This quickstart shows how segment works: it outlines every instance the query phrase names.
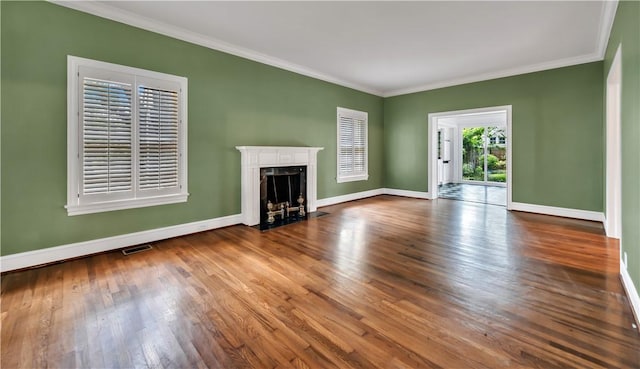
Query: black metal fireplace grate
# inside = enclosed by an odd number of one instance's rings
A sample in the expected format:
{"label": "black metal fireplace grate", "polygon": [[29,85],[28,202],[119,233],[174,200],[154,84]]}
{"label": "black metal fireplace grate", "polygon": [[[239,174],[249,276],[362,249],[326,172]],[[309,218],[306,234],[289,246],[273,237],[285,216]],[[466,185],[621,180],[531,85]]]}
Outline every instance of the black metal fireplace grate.
{"label": "black metal fireplace grate", "polygon": [[261,229],[270,229],[279,226],[296,222],[307,219],[306,215],[307,211],[306,202],[306,166],[292,166],[288,167],[279,167],[261,168],[260,173],[260,225]]}

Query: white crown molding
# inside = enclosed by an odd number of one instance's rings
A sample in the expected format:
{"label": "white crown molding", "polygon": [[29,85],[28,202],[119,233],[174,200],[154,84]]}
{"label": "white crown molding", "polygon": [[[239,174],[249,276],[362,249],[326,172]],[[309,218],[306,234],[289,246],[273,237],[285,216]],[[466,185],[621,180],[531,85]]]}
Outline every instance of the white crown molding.
{"label": "white crown molding", "polygon": [[630,305],[630,307],[635,318],[637,327],[640,332],[640,295],[638,294],[638,290],[634,284],[632,279],[627,270],[623,260],[620,260],[620,277]]}
{"label": "white crown molding", "polygon": [[165,23],[115,8],[103,3],[92,1],[71,1],[49,0],[51,3],[118,22],[167,36],[254,61],[313,78],[378,96],[382,96],[383,92],[353,83],[277,58],[231,44],[220,40]]}
{"label": "white crown molding", "polygon": [[576,209],[555,207],[549,206],[516,202],[512,202],[510,211],[511,210],[534,213],[548,215],[570,218],[586,220],[600,222],[604,222],[604,213],[600,212],[591,211]]}
{"label": "white crown molding", "polygon": [[383,97],[390,97],[494,79],[507,77],[603,60],[616,12],[618,1],[614,0],[603,2],[596,50],[592,53],[576,57],[471,76],[456,79],[446,80],[418,86],[386,91],[382,91],[357,84],[338,78],[277,58],[235,45],[159,21],[144,17],[112,7],[106,4],[93,1],[71,1],[49,0],[51,3],[122,23],[195,44],[296,73],[363,92]]}
{"label": "white crown molding", "polygon": [[442,81],[410,88],[393,90],[385,92],[382,97],[391,97],[408,94],[421,92],[472,83],[479,82],[525,74],[565,67],[598,61],[604,59],[597,53],[594,53],[586,55],[532,65],[493,72],[477,75],[456,79]]}
{"label": "white crown molding", "polygon": [[618,4],[618,0],[604,0],[602,6],[601,17],[599,23],[598,37],[596,49],[593,53],[587,54],[580,56],[542,63],[521,67],[492,72],[463,78],[442,81],[408,88],[385,91],[381,97],[390,97],[426,91],[470,83],[478,82],[530,73],[559,68],[599,61],[604,59]]}
{"label": "white crown molding", "polygon": [[602,3],[602,8],[601,17],[599,25],[599,31],[597,45],[597,51],[600,59],[604,59],[615,17],[617,10],[618,4],[618,0],[607,0]]}
{"label": "white crown molding", "polygon": [[8,255],[0,257],[0,272],[22,269],[50,263],[84,256],[126,247],[180,236],[238,224],[242,221],[241,214],[233,215],[189,223],[166,227],[110,237],[64,245],[43,249]]}

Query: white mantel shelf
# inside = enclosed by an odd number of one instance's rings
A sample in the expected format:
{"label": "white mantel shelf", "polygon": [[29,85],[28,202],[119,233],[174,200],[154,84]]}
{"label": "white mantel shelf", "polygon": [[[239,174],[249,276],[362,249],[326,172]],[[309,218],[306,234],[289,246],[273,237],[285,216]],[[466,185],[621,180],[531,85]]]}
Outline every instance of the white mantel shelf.
{"label": "white mantel shelf", "polygon": [[317,211],[317,154],[324,147],[296,147],[274,146],[235,146],[241,153],[241,200],[243,224],[252,226],[260,223],[260,168],[291,166],[306,166],[307,185],[306,204],[307,212],[311,213]]}

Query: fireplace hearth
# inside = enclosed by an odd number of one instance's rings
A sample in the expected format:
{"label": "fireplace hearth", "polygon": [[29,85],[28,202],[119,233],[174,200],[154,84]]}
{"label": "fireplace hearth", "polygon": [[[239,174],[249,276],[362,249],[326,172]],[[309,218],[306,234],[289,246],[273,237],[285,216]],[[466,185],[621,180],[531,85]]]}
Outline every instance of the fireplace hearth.
{"label": "fireplace hearth", "polygon": [[306,219],[307,215],[305,200],[306,200],[306,166],[294,166],[290,167],[272,167],[260,169],[260,229],[268,229]]}

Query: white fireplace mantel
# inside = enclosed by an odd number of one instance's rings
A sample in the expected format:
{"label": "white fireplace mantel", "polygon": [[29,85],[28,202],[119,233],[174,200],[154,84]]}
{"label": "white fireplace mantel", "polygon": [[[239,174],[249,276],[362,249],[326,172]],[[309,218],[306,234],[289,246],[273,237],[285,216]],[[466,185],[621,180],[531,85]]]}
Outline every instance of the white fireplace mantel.
{"label": "white fireplace mantel", "polygon": [[247,225],[252,226],[260,223],[260,168],[294,166],[306,166],[306,181],[306,204],[307,212],[311,213],[317,211],[317,153],[324,147],[294,147],[272,146],[235,146],[241,153],[241,202],[243,223]]}

